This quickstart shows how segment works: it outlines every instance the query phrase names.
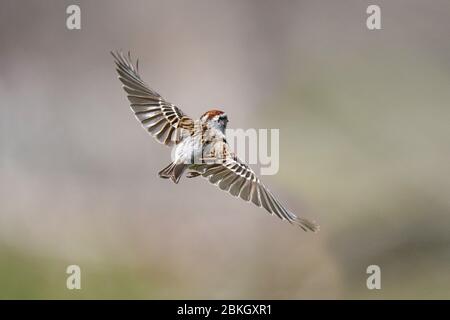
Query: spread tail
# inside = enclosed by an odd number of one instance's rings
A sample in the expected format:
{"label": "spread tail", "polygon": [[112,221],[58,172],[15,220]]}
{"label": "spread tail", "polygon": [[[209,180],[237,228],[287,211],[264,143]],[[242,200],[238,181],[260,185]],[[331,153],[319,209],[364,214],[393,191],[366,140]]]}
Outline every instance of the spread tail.
{"label": "spread tail", "polygon": [[159,175],[161,178],[168,179],[170,178],[174,183],[178,183],[181,177],[187,166],[186,164],[180,163],[182,164],[177,164],[172,162],[166,167],[159,172]]}

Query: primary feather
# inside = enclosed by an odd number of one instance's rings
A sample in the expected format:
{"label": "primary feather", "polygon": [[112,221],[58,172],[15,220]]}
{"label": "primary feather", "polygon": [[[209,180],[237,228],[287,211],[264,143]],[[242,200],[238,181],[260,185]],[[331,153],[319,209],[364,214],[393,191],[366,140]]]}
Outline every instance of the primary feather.
{"label": "primary feather", "polygon": [[[319,226],[306,219],[297,216],[282,205],[279,201],[248,166],[231,153],[224,134],[228,119],[225,113],[219,110],[211,110],[205,113],[196,121],[186,115],[176,106],[168,102],[146,84],[139,75],[138,61],[133,65],[130,53],[126,56],[119,52],[111,52],[115,60],[118,77],[122,83],[135,116],[146,130],[159,142],[175,148],[175,158],[173,162],[159,172],[161,178],[170,178],[177,184],[185,169],[190,169],[188,177],[202,176],[222,190],[262,208],[281,219],[299,226],[304,230],[317,231]],[[206,159],[202,156],[206,154]]]}

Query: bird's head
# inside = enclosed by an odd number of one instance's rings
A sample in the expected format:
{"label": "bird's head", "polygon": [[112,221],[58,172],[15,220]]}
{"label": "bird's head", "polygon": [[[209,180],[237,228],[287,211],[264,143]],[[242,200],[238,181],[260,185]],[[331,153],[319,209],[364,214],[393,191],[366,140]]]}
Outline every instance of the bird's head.
{"label": "bird's head", "polygon": [[225,112],[218,110],[211,110],[204,113],[201,117],[202,124],[203,123],[205,123],[214,128],[219,130],[223,133],[224,133],[227,126],[228,121],[229,121],[227,116]]}

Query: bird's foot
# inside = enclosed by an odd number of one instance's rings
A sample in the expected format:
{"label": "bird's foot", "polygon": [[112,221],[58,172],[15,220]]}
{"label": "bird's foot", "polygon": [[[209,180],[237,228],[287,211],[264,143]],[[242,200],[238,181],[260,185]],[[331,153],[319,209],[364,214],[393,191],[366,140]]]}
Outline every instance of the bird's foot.
{"label": "bird's foot", "polygon": [[197,177],[201,175],[201,173],[193,171],[189,172],[186,175],[187,178],[193,178]]}

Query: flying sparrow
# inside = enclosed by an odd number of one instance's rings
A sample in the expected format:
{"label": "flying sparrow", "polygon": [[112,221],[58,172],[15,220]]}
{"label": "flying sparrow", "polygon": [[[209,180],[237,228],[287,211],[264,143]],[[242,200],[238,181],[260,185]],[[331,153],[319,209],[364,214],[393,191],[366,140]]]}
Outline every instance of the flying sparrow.
{"label": "flying sparrow", "polygon": [[226,140],[225,131],[228,121],[226,113],[219,110],[210,110],[203,114],[198,120],[194,120],[186,115],[176,106],[168,102],[146,84],[139,75],[139,60],[133,65],[130,54],[126,57],[120,52],[111,52],[115,60],[118,77],[123,84],[123,88],[126,92],[134,114],[148,132],[161,143],[171,147],[173,162],[159,172],[161,178],[170,179],[177,184],[184,173],[188,169],[186,176],[190,178],[201,176],[225,191],[236,197],[238,196],[246,201],[250,201],[259,207],[263,207],[270,213],[299,226],[304,230],[318,231],[318,227],[315,223],[297,216],[285,208],[265,186],[250,168],[233,154]]}

